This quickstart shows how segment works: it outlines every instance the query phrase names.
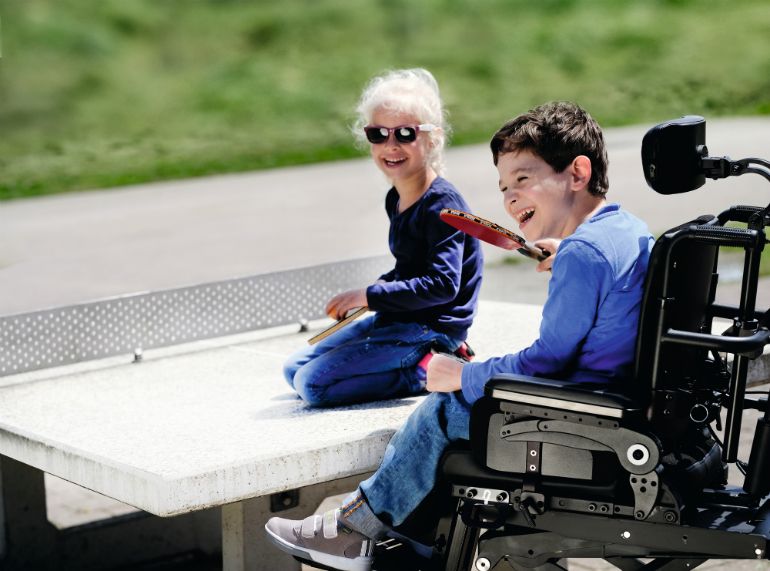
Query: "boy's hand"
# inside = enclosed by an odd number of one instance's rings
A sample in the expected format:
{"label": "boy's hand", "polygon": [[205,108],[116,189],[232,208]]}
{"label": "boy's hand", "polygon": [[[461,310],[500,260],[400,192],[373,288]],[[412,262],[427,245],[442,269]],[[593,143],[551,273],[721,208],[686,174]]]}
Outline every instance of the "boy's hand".
{"label": "boy's hand", "polygon": [[534,242],[535,246],[539,247],[550,254],[547,258],[540,262],[536,267],[536,271],[541,272],[550,271],[552,267],[554,259],[557,253],[557,251],[561,243],[561,240],[552,238],[544,238]]}
{"label": "boy's hand", "polygon": [[454,392],[461,389],[461,378],[463,363],[456,359],[440,354],[436,354],[430,361],[427,368],[427,390],[431,392]]}
{"label": "boy's hand", "polygon": [[366,289],[350,290],[339,294],[333,297],[327,304],[325,310],[326,314],[333,319],[339,320],[344,318],[349,311],[357,308],[364,307],[368,305],[366,294]]}

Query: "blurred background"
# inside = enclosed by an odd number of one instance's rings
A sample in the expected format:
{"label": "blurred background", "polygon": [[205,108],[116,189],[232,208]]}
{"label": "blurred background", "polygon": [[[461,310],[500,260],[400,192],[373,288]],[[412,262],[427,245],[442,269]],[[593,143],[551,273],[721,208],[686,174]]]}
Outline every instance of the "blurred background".
{"label": "blurred background", "polygon": [[770,11],[766,0],[271,0],[248,1],[232,0],[4,0],[2,4],[2,56],[0,67],[0,198],[4,199],[344,158],[359,155],[348,130],[359,91],[370,77],[389,68],[424,66],[438,77],[454,128],[453,145],[484,142],[505,119],[549,99],[572,99],[590,110],[604,127],[656,122],[690,112],[707,116],[770,115]]}
{"label": "blurred background", "polygon": [[[508,226],[512,222],[502,213],[486,142],[500,124],[534,105],[553,99],[573,100],[588,109],[605,129],[610,151],[611,197],[645,219],[656,234],[692,215],[719,211],[735,201],[767,203],[767,185],[757,177],[707,184],[705,190],[682,197],[660,197],[645,188],[638,157],[642,134],[650,125],[685,114],[701,114],[709,120],[709,148],[718,155],[765,156],[770,128],[770,9],[764,0],[102,0],[4,0],[0,5],[2,56],[0,60],[0,315],[141,291],[162,289],[387,253],[387,221],[382,204],[388,186],[350,135],[354,106],[366,81],[387,69],[421,66],[432,71],[440,84],[453,128],[447,173],[477,213]],[[484,292],[494,298],[514,301],[509,284],[515,278],[523,302],[543,300],[548,279],[533,272],[492,272],[502,254],[488,250]],[[501,263],[522,267],[522,257],[513,255]],[[770,275],[770,254],[763,270]]]}

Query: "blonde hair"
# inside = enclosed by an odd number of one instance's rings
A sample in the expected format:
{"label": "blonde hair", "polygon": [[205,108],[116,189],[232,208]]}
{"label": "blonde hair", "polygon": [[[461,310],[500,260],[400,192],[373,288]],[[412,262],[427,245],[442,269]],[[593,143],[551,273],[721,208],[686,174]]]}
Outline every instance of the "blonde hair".
{"label": "blonde hair", "polygon": [[372,79],[367,85],[362,94],[356,109],[358,117],[352,128],[356,140],[363,148],[368,144],[363,129],[371,120],[374,113],[379,109],[412,115],[421,123],[430,123],[440,128],[427,132],[432,144],[428,152],[428,164],[437,174],[442,175],[444,171],[444,161],[443,152],[450,130],[436,80],[430,72],[421,68],[389,71]]}

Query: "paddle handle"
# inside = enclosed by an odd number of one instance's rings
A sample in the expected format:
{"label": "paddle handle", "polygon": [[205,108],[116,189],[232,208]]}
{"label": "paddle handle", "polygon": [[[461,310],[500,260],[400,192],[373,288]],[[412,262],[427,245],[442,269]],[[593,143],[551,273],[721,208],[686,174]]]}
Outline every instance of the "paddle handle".
{"label": "paddle handle", "polygon": [[369,307],[364,306],[353,311],[344,317],[344,318],[337,321],[332,325],[309,339],[308,340],[308,345],[313,345],[317,343],[350,323],[367,312]]}
{"label": "paddle handle", "polygon": [[516,250],[523,255],[533,259],[539,262],[544,260],[550,256],[550,253],[542,249],[527,242],[525,242],[522,248]]}

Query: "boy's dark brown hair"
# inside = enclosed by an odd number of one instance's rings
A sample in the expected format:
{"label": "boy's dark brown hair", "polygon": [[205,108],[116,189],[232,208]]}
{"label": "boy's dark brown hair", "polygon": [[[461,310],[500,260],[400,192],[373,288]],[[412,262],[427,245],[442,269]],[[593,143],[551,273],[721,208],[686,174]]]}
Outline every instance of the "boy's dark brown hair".
{"label": "boy's dark brown hair", "polygon": [[604,196],[609,188],[607,174],[608,160],[603,135],[600,127],[588,113],[575,104],[568,102],[551,102],[536,107],[508,122],[496,132],[490,143],[494,164],[497,165],[499,156],[506,153],[528,150],[540,157],[557,172],[562,172],[578,155],[585,155],[591,160],[592,173],[588,188],[589,193],[596,196]]}

